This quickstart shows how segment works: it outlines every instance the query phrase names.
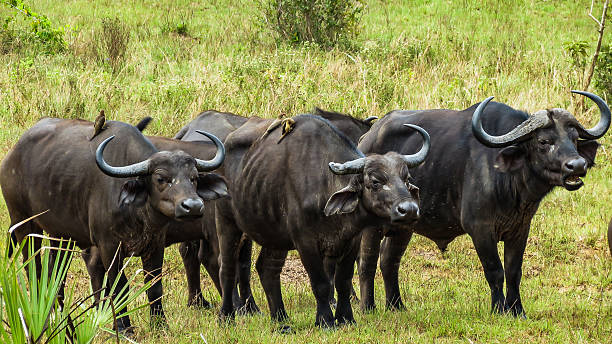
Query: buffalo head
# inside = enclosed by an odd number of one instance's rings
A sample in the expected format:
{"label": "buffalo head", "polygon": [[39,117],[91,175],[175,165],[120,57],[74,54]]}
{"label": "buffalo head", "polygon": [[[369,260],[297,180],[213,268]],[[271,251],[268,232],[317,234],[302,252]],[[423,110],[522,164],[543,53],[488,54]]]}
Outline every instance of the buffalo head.
{"label": "buffalo head", "polygon": [[486,133],[482,127],[481,116],[484,109],[493,97],[489,97],[478,106],[473,115],[472,122],[472,129],[475,136],[480,142],[489,147],[505,147],[500,151],[496,161],[496,168],[502,172],[515,171],[527,165],[539,177],[553,186],[562,186],[570,191],[579,189],[583,184],[581,177],[585,176],[588,168],[594,164],[596,152],[599,145],[595,140],[603,136],[610,127],[611,119],[610,109],[601,98],[591,93],[580,91],[571,91],[589,97],[596,103],[600,111],[600,119],[598,124],[590,129],[585,129],[576,119],[573,115],[566,110],[557,108],[538,111],[531,115],[522,123],[506,134],[499,136],[492,136]]}
{"label": "buffalo head", "polygon": [[334,174],[354,174],[350,181],[349,185],[336,192],[329,198],[324,211],[326,216],[344,213],[349,213],[355,210],[360,202],[365,209],[381,218],[386,218],[395,223],[413,222],[419,218],[419,189],[411,183],[409,168],[415,167],[422,163],[427,155],[430,147],[430,139],[428,133],[420,127],[409,124],[404,125],[408,127],[417,130],[425,140],[419,152],[411,155],[402,155],[395,152],[389,152],[383,155],[375,154],[364,156],[355,160],[342,163],[329,162],[329,167]]}
{"label": "buffalo head", "polygon": [[148,200],[152,208],[168,217],[180,219],[187,218],[202,217],[204,209],[203,200],[211,200],[227,196],[227,185],[221,176],[211,173],[204,174],[199,172],[212,171],[221,165],[225,156],[225,150],[223,144],[215,136],[202,131],[197,131],[212,140],[218,148],[214,158],[208,161],[197,159],[182,151],[163,151],[155,153],[146,160],[132,165],[121,167],[114,167],[107,164],[103,157],[103,153],[106,146],[115,136],[111,136],[100,144],[96,151],[96,162],[101,171],[109,176],[123,178],[138,177],[137,179],[128,181],[123,185],[119,197],[119,207],[123,208],[130,205],[141,206]]}

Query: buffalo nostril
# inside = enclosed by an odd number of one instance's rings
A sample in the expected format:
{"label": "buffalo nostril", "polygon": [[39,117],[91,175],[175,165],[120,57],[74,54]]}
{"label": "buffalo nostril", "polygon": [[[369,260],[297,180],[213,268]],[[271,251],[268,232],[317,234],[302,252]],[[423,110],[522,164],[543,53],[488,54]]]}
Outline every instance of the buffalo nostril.
{"label": "buffalo nostril", "polygon": [[202,212],[203,204],[202,200],[198,199],[186,199],[180,203],[181,212],[183,212],[186,214],[194,214]]}
{"label": "buffalo nostril", "polygon": [[402,205],[399,205],[396,210],[397,210],[397,213],[403,216],[404,214],[405,216],[408,211],[407,206],[406,207],[403,203]]}
{"label": "buffalo nostril", "polygon": [[573,159],[565,163],[565,167],[569,172],[573,172],[578,174],[586,172],[587,166],[586,160],[582,158],[576,158],[578,159]]}

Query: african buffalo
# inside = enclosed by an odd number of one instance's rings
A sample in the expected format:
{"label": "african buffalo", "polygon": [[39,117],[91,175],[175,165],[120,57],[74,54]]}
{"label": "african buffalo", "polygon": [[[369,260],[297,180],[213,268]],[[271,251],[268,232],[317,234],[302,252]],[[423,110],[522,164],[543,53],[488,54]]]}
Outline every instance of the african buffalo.
{"label": "african buffalo", "polygon": [[[205,215],[202,219],[202,241],[199,243],[185,237],[186,233],[196,233],[197,229],[192,225],[185,224],[181,231],[174,231],[184,236],[180,239],[167,240],[167,245],[184,240],[179,249],[186,271],[188,286],[188,305],[202,305],[206,307],[210,304],[203,298],[200,283],[200,262],[204,266],[221,294],[220,283],[218,277],[218,248],[213,207],[205,209]],[[229,134],[246,122],[248,118],[230,113],[211,110],[200,113],[193,121],[185,125],[173,138],[188,142],[192,145],[179,148],[196,157],[207,158],[211,155],[210,145],[198,146],[205,138],[198,134],[196,130],[205,130],[217,136],[220,140],[224,140]],[[245,236],[242,240],[238,267],[239,275],[240,294],[234,292],[235,298],[234,302],[236,307],[244,307],[243,310],[246,314],[260,311],[251,295],[250,282],[251,255],[252,243]],[[320,116],[328,120],[352,141],[356,142],[370,127],[372,123],[378,117],[371,117],[361,120],[339,113],[315,108],[313,114]],[[158,149],[169,150],[178,149],[181,144],[175,140],[159,137],[148,137]],[[268,125],[273,123],[274,119],[260,119]]]}
{"label": "african buffalo", "polygon": [[[593,100],[601,111],[600,122],[592,129],[586,129],[566,110],[557,108],[538,111],[530,115],[500,103],[489,103],[491,98],[462,111],[445,110],[393,111],[373,125],[372,129],[362,137],[359,147],[366,153],[383,153],[393,150],[405,154],[418,147],[418,137],[402,135],[398,130],[400,124],[411,123],[422,127],[432,135],[430,159],[424,164],[410,171],[421,189],[421,218],[417,223],[391,237],[384,239],[380,248],[380,236],[374,230],[363,234],[361,245],[360,277],[362,309],[374,308],[373,280],[380,249],[380,264],[385,284],[387,307],[403,308],[398,285],[398,272],[400,260],[411,238],[413,231],[433,240],[443,252],[455,237],[467,233],[472,239],[491,290],[492,311],[509,312],[516,316],[525,316],[519,290],[522,263],[531,221],[542,199],[557,185],[571,191],[579,189],[583,184],[581,178],[594,163],[598,144],[595,139],[602,137],[610,127],[610,110],[602,99],[588,92],[574,91]],[[497,249],[498,241],[504,241],[504,270]],[[506,298],[503,291],[504,274],[506,279]]]}
{"label": "african buffalo", "polygon": [[270,126],[269,121],[253,118],[226,137],[227,157],[223,171],[233,198],[215,202],[216,222],[220,245],[221,263],[220,273],[223,299],[219,316],[221,320],[233,320],[232,292],[235,281],[235,268],[238,245],[243,233],[263,247],[256,265],[268,302],[272,319],[282,321],[287,318],[280,290],[280,273],[289,250],[296,249],[309,276],[317,303],[316,326],[333,326],[335,322],[329,303],[331,283],[325,268],[330,260],[339,262],[335,277],[338,300],[335,319],[340,323],[354,322],[351,306],[349,301],[355,251],[351,249],[351,241],[362,229],[390,223],[412,222],[418,217],[418,188],[410,183],[408,169],[421,163],[426,157],[429,146],[429,135],[418,126],[408,125],[423,137],[424,143],[420,151],[412,155],[401,155],[394,152],[364,156],[351,141],[326,119],[312,115],[300,115],[292,118],[293,128],[287,133],[282,126]]}
{"label": "african buffalo", "polygon": [[[106,122],[106,128],[90,141],[93,124],[89,121],[54,119],[47,118],[40,121],[25,133],[3,161],[0,170],[0,184],[13,224],[49,208],[49,212],[22,226],[13,232],[13,240],[22,240],[25,235],[45,231],[54,237],[71,239],[81,248],[95,247],[102,264],[107,271],[109,285],[119,277],[117,291],[128,281],[121,271],[124,257],[141,256],[146,281],[160,277],[167,229],[173,222],[201,217],[204,210],[203,200],[210,200],[226,195],[227,187],[223,179],[211,173],[203,174],[198,173],[216,169],[223,162],[225,154],[223,144],[211,134],[201,133],[215,142],[217,154],[209,161],[196,159],[181,151],[173,152],[159,151],[133,126],[119,122]],[[166,324],[161,301],[162,287],[160,279],[147,292],[153,322]],[[128,316],[117,319],[117,330],[125,330],[131,326]]]}

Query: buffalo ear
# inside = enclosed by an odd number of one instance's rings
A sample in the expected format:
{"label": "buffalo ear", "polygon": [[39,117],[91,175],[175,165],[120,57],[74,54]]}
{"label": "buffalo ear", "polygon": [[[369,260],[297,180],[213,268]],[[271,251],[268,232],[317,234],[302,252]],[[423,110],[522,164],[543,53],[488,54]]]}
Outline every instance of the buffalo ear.
{"label": "buffalo ear", "polygon": [[597,141],[593,140],[579,140],[577,143],[577,148],[578,152],[587,162],[587,167],[592,167],[595,163],[595,159],[597,150],[600,145]]}
{"label": "buffalo ear", "polygon": [[336,214],[341,214],[353,212],[356,208],[359,200],[359,196],[357,191],[352,184],[336,192],[330,197],[325,206],[324,211],[325,216],[328,216]]}
{"label": "buffalo ear", "polygon": [[214,173],[207,173],[205,174],[200,174],[198,177],[198,181],[197,194],[204,200],[213,200],[228,197],[229,195],[226,181],[225,181],[224,177]]}
{"label": "buffalo ear", "polygon": [[498,170],[502,172],[512,172],[517,170],[524,166],[525,162],[525,151],[521,148],[517,146],[513,145],[501,150],[496,158],[494,167]]}
{"label": "buffalo ear", "polygon": [[124,183],[121,189],[119,197],[119,207],[121,208],[132,205],[133,206],[139,207],[144,205],[148,197],[148,194],[145,183],[141,178],[136,180],[130,180]]}

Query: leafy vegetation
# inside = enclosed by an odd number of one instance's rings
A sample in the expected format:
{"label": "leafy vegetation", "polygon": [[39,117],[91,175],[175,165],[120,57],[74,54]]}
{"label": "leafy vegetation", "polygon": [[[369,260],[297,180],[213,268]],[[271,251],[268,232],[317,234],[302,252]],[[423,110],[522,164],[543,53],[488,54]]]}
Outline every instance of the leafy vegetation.
{"label": "leafy vegetation", "polygon": [[313,42],[324,47],[332,47],[340,43],[346,44],[359,33],[359,23],[364,6],[363,0],[269,0],[261,2],[265,27],[271,28],[283,38],[293,43]]}
{"label": "leafy vegetation", "polygon": [[[5,17],[3,22],[0,27],[0,51],[10,49],[10,46],[14,46],[17,40],[21,38],[30,43],[35,43],[42,47],[42,51],[46,53],[55,53],[64,50],[66,46],[64,39],[64,27],[54,26],[50,20],[44,15],[34,12],[23,0],[1,0],[0,4],[9,8],[13,13]],[[20,20],[29,23],[30,29],[15,29],[12,24],[15,23],[16,26],[20,26]]]}
{"label": "leafy vegetation", "polygon": [[598,60],[596,65],[594,81],[594,86],[601,92],[605,94],[609,97],[612,95],[612,45],[609,44],[605,46],[602,46]]}
{"label": "leafy vegetation", "polygon": [[[18,49],[0,55],[0,159],[13,146],[21,134],[43,116],[93,119],[104,108],[107,118],[135,123],[147,114],[156,119],[147,130],[148,134],[171,136],[201,111],[212,108],[244,115],[274,116],[307,112],[315,106],[351,114],[358,117],[380,116],[393,109],[465,108],[493,94],[496,100],[527,111],[556,107],[577,110],[568,90],[581,86],[565,42],[589,42],[586,53],[592,57],[594,33],[592,21],[586,16],[591,1],[494,0],[430,1],[364,1],[359,35],[353,39],[353,49],[338,47],[323,49],[317,44],[290,44],[261,27],[260,7],[248,0],[104,2],[43,0],[35,2],[37,11],[72,29],[64,35],[68,48],[54,55],[38,54],[33,49]],[[489,292],[479,260],[467,235],[452,242],[443,256],[432,242],[417,236],[410,245],[400,267],[400,286],[408,309],[403,312],[384,311],[384,289],[379,275],[376,280],[377,311],[367,314],[355,309],[357,325],[326,332],[313,327],[315,301],[296,254],[291,255],[283,276],[284,299],[296,333],[287,337],[275,331],[257,275],[253,272],[254,295],[264,315],[238,318],[235,326],[219,326],[216,316],[221,299],[206,274],[202,274],[204,296],[216,306],[211,310],[186,309],[186,283],[178,251],[174,246],[166,250],[163,300],[170,327],[168,331],[150,331],[148,311],[137,311],[131,319],[138,328],[135,340],[141,343],[201,343],[203,336],[208,343],[350,342],[359,343],[435,342],[488,343],[607,343],[612,335],[612,263],[605,241],[605,230],[612,214],[612,133],[602,138],[596,166],[589,172],[583,188],[575,192],[556,190],[544,200],[532,224],[523,270],[522,293],[528,320],[489,315]],[[87,52],[98,42],[103,18],[119,18],[131,35],[120,69],[116,72]],[[76,297],[86,297],[89,281],[82,261],[75,259],[68,274],[69,286],[74,288]],[[598,111],[589,100],[585,112],[575,114],[586,126],[595,124]],[[10,220],[4,203],[0,201],[0,224],[7,229]],[[0,18],[14,13],[11,8],[0,6]],[[184,23],[189,35],[185,36],[173,30]],[[146,305],[146,297],[140,296],[137,304]],[[612,43],[606,31],[604,45]]]}
{"label": "leafy vegetation", "polygon": [[[100,302],[96,305],[93,300],[94,292],[78,296],[76,288],[68,286],[67,292],[61,292],[75,252],[75,245],[66,241],[42,239],[42,247],[36,247],[33,240],[26,239],[15,248],[16,255],[10,256],[7,244],[0,265],[0,318],[4,324],[0,328],[0,337],[3,343],[20,344],[24,343],[37,344],[91,343],[102,334],[109,333],[118,335],[111,330],[114,318],[128,315],[138,310],[139,308],[117,315],[151,286],[151,282],[129,292],[127,288],[117,291],[118,296],[113,299],[106,297],[116,290],[117,283],[113,284],[110,291],[100,290]],[[21,264],[18,253],[26,247],[30,257]],[[40,270],[35,266],[40,263]]]}

